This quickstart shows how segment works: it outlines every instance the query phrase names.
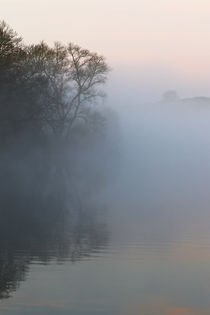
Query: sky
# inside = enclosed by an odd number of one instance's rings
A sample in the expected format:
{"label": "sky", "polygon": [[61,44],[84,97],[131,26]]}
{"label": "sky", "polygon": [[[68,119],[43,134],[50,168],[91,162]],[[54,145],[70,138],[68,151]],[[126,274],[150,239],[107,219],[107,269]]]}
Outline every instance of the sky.
{"label": "sky", "polygon": [[152,99],[151,93],[156,98],[163,91],[169,89],[176,89],[184,96],[210,94],[208,85],[210,80],[210,4],[209,0],[58,0],[0,0],[1,17],[17,31],[24,38],[25,42],[38,42],[42,39],[51,44],[55,41],[68,42],[73,42],[104,55],[112,69],[111,80],[109,86],[112,95],[118,95],[122,91],[129,89],[126,100],[136,96],[140,100]]}

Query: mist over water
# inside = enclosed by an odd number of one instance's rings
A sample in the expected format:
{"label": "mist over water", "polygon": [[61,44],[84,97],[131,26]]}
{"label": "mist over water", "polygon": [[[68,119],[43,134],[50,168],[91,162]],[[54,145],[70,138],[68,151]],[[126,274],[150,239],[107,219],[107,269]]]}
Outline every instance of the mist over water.
{"label": "mist over water", "polygon": [[209,50],[210,2],[205,0],[128,0],[74,0],[16,1],[0,0],[1,15],[0,26],[0,315],[210,315],[210,93],[209,88],[210,66]]}
{"label": "mist over water", "polygon": [[[210,149],[209,98],[193,98],[173,101],[159,101],[151,103],[133,103],[106,111],[107,122],[105,135],[94,138],[88,134],[73,143],[74,151],[64,150],[66,156],[56,155],[56,147],[52,147],[56,164],[59,170],[70,162],[68,177],[51,169],[55,162],[51,159],[51,166],[47,173],[43,161],[48,165],[47,155],[38,149],[23,157],[21,149],[18,157],[16,147],[13,147],[16,156],[3,154],[0,159],[6,184],[1,199],[2,208],[0,264],[0,297],[2,301],[0,308],[2,314],[35,314],[39,313],[44,314],[108,314],[130,315],[149,314],[209,314],[209,283],[210,240],[209,225]],[[27,146],[27,137],[23,136],[21,143]],[[40,161],[42,161],[39,174],[37,177]]]}
{"label": "mist over water", "polygon": [[117,188],[119,200],[119,211],[124,214],[126,223],[127,218],[136,222],[140,223],[139,231],[148,231],[149,237],[160,237],[163,233],[163,238],[173,236],[174,232],[179,238],[181,233],[186,234],[196,230],[200,234],[205,226],[208,230],[209,208],[209,153],[209,135],[210,131],[209,122],[209,104],[198,100],[174,102],[159,102],[151,104],[128,106],[121,111],[121,123],[123,136],[122,157],[122,168]]}
{"label": "mist over water", "polygon": [[[25,45],[22,40],[5,22],[0,22],[0,33],[0,181],[0,311],[2,315],[48,314],[99,315],[173,315],[199,315],[210,313],[209,296],[210,280],[209,276],[210,250],[209,210],[210,198],[210,123],[210,98],[202,96],[181,97],[173,90],[165,92],[161,98],[156,93],[167,79],[168,72],[157,81],[158,71],[152,68],[145,78],[145,84],[137,80],[138,73],[129,81],[130,72],[115,85],[111,79],[106,91],[111,95],[106,100],[103,88],[110,70],[104,57],[71,43],[64,45],[56,42],[52,48],[44,42],[34,45]],[[152,73],[156,74],[157,86],[149,91],[147,83]]]}

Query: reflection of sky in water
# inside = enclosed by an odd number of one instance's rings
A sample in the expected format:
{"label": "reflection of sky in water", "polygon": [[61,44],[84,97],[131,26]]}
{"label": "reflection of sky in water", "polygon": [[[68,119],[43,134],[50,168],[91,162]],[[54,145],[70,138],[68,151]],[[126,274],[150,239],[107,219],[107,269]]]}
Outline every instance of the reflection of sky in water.
{"label": "reflection of sky in water", "polygon": [[25,282],[21,282],[20,286],[11,299],[0,301],[0,314],[62,314],[89,315],[100,314],[109,315],[197,315],[210,314],[210,245],[209,214],[209,191],[210,175],[209,171],[210,151],[209,123],[208,112],[199,112],[188,110],[184,112],[172,110],[164,113],[157,110],[152,112],[141,109],[135,112],[127,110],[125,140],[124,147],[124,156],[119,182],[115,182],[110,198],[112,205],[110,211],[109,242],[104,242],[94,243],[93,239],[97,234],[91,234],[93,245],[88,255],[84,255],[78,262],[71,262],[67,255],[57,263],[51,260],[46,264],[31,260],[30,271]]}
{"label": "reflection of sky in water", "polygon": [[[208,309],[210,288],[208,245],[203,251],[203,256],[200,256],[200,248],[198,252],[199,256],[193,257],[182,249],[183,245],[175,244],[162,245],[154,243],[151,245],[143,243],[135,246],[130,243],[128,247],[120,244],[116,247],[110,247],[97,258],[93,257],[88,260],[73,265],[68,262],[59,265],[51,264],[49,266],[33,265],[29,276],[16,293],[13,299],[2,302],[0,308],[4,314],[26,314],[30,311],[31,315],[37,313],[46,314],[66,314],[70,312],[74,314],[147,314],[146,310],[152,314],[159,314],[158,309],[162,310],[164,314],[185,314],[189,314],[202,314],[201,309]],[[196,246],[191,244],[194,256],[196,253]]]}

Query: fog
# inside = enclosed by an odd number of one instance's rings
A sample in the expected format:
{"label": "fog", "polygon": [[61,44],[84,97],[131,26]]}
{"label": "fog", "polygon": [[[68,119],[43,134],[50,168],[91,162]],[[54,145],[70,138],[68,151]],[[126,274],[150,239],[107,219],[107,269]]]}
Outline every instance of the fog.
{"label": "fog", "polygon": [[[42,312],[46,311],[46,303],[42,295],[56,298],[61,294],[65,308],[76,314],[97,314],[99,309],[89,302],[96,297],[101,299],[102,311],[106,314],[115,314],[116,310],[122,310],[122,314],[146,314],[145,308],[155,315],[158,309],[167,309],[164,300],[169,296],[174,305],[190,305],[193,310],[208,304],[208,298],[205,294],[208,283],[209,244],[209,234],[210,136],[209,116],[210,112],[210,99],[205,97],[183,97],[170,90],[153,102],[131,102],[126,105],[112,104],[109,95],[100,108],[101,113],[107,120],[100,133],[82,131],[84,126],[80,125],[75,129],[68,147],[59,142],[49,142],[45,149],[31,142],[31,135],[23,131],[1,156],[2,178],[5,184],[1,198],[1,212],[2,216],[0,234],[1,239],[0,264],[0,298],[6,307],[20,305],[19,310],[23,313],[28,311],[27,298],[40,291],[34,298],[36,302],[30,309],[34,310],[38,304]],[[42,277],[46,277],[53,287],[44,291]],[[28,284],[31,292],[26,292],[23,282]],[[35,265],[40,263],[39,272],[38,277]],[[164,298],[158,303],[160,290]],[[13,297],[12,301],[5,302],[5,298]],[[33,275],[32,280],[28,280],[29,275]],[[191,305],[192,295],[195,301]]]}
{"label": "fog", "polygon": [[115,212],[120,214],[121,222],[118,227],[126,234],[125,238],[132,234],[132,227],[126,222],[131,221],[136,225],[137,232],[147,238],[162,239],[177,238],[199,235],[208,230],[209,210],[209,189],[210,177],[209,170],[210,152],[209,148],[210,142],[209,136],[210,132],[209,116],[210,112],[210,99],[202,97],[191,97],[174,100],[162,100],[161,94],[157,102],[131,103],[118,110],[122,135],[121,148],[121,154],[122,162],[119,177],[113,195]]}
{"label": "fog", "polygon": [[113,69],[103,56],[72,43],[65,44],[57,43],[51,46],[44,42],[32,45],[27,44],[4,22],[0,22],[0,187],[0,310],[6,314],[38,314],[75,314],[79,315],[142,314],[162,314],[180,310],[192,314],[209,313],[209,287],[210,235],[209,231],[210,177],[210,99],[206,85],[174,75],[165,67],[155,65],[135,66]]}

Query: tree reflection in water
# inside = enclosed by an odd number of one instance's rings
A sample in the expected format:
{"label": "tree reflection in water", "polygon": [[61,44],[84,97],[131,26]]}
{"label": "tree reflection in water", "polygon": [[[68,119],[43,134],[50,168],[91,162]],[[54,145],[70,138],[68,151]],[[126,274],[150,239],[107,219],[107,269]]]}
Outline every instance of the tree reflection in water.
{"label": "tree reflection in water", "polygon": [[[1,210],[0,235],[0,299],[4,299],[10,297],[12,293],[18,289],[20,282],[25,280],[28,271],[31,263],[36,262],[43,264],[47,264],[53,261],[61,263],[67,260],[76,262],[88,257],[107,244],[108,238],[108,234],[107,227],[104,216],[100,210],[98,205],[85,201],[86,207],[76,207],[69,212],[61,210],[54,206],[53,209],[51,204],[51,213],[45,212],[44,214],[39,211],[26,211],[26,205],[16,204],[17,207],[8,209],[8,204],[6,211]],[[16,209],[22,207],[21,217]]]}

